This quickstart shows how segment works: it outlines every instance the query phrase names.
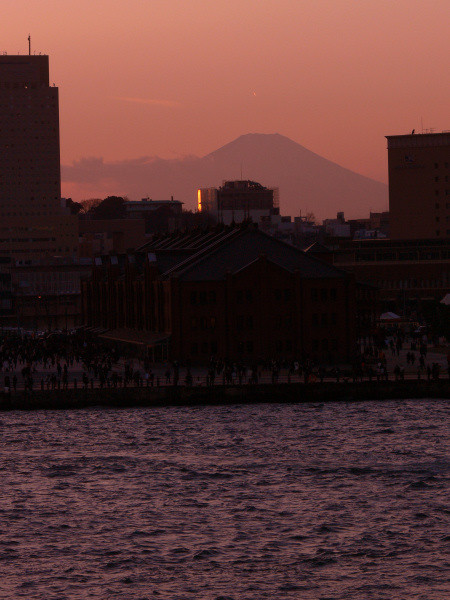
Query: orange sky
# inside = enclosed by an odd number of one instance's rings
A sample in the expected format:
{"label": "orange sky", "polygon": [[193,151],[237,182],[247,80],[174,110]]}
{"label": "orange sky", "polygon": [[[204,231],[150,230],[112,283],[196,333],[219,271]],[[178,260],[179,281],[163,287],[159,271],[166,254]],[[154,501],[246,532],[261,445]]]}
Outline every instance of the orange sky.
{"label": "orange sky", "polygon": [[84,157],[102,157],[106,160],[120,160],[152,155],[173,158],[190,154],[205,155],[246,132],[281,133],[321,155],[362,174],[383,181],[387,180],[385,135],[418,131],[422,128],[449,129],[450,83],[450,0],[22,0],[1,0],[1,51],[26,53],[28,32],[32,37],[32,51],[50,54],[51,81],[60,87],[61,157],[63,165]]}

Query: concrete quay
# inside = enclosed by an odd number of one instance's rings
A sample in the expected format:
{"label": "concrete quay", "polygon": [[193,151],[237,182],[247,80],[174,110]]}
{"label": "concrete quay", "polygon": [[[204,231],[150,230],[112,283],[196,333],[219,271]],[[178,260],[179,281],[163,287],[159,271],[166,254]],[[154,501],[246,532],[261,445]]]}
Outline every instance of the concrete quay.
{"label": "concrete quay", "polygon": [[269,403],[346,402],[395,400],[410,399],[450,399],[450,379],[426,380],[408,380],[401,381],[382,381],[303,383],[288,383],[249,385],[238,385],[206,387],[171,386],[157,387],[142,387],[51,390],[20,391],[10,394],[4,392],[0,393],[0,411],[23,410],[67,410],[93,408],[112,408],[194,406],[231,405]]}

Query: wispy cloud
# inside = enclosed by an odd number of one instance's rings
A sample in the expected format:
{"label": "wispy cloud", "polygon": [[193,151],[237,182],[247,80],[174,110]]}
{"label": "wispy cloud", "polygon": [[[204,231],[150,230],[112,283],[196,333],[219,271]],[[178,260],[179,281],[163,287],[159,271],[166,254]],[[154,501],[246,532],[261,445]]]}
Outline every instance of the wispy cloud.
{"label": "wispy cloud", "polygon": [[176,101],[161,99],[146,98],[132,97],[117,97],[116,95],[115,99],[122,101],[127,102],[157,106],[161,106],[171,108],[176,108],[181,106],[181,103]]}

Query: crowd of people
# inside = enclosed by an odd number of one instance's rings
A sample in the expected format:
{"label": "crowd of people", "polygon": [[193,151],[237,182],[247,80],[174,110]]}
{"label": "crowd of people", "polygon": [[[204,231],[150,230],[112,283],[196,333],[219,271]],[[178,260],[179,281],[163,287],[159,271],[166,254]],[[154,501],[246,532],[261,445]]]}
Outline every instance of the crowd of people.
{"label": "crowd of people", "polygon": [[438,380],[442,374],[442,367],[437,362],[427,363],[427,345],[424,340],[409,340],[406,355],[403,351],[407,342],[403,335],[360,346],[351,367],[335,366],[324,366],[308,359],[301,361],[263,360],[248,365],[241,361],[234,361],[212,358],[206,368],[192,368],[189,362],[181,366],[177,361],[156,367],[147,362],[122,356],[117,348],[84,331],[80,330],[72,333],[56,333],[45,335],[26,335],[16,332],[3,332],[0,336],[0,369],[3,374],[5,392],[16,392],[18,388],[29,392],[34,389],[49,390],[75,388],[159,387],[163,385],[183,386],[204,385],[208,386],[290,382],[312,383],[327,380],[343,381],[388,380],[390,375],[388,365],[395,380],[405,380],[405,366],[400,361],[400,355],[405,358],[409,377],[415,376],[419,379]]}
{"label": "crowd of people", "polygon": [[[426,338],[419,338],[413,337],[407,340],[403,333],[386,339],[382,339],[377,345],[367,345],[361,353],[359,364],[356,368],[365,374],[369,379],[375,377],[379,380],[388,378],[387,363],[387,354],[391,354],[391,362],[395,362],[393,369],[393,374],[396,381],[405,379],[405,366],[400,360],[400,353],[407,347],[409,348],[404,355],[406,362],[406,369],[418,379],[437,380],[441,377],[442,371],[442,366],[437,362],[427,362],[428,347]],[[447,354],[447,372],[450,378],[450,354]]]}
{"label": "crowd of people", "polygon": [[25,391],[31,391],[38,385],[43,389],[67,389],[71,383],[76,388],[78,383],[75,373],[82,373],[80,379],[80,385],[87,385],[85,380],[104,379],[108,377],[113,367],[121,357],[115,348],[110,348],[94,337],[82,331],[78,331],[71,333],[51,333],[47,335],[26,334],[8,331],[0,334],[0,369],[4,377],[4,391],[16,391],[19,384]]}

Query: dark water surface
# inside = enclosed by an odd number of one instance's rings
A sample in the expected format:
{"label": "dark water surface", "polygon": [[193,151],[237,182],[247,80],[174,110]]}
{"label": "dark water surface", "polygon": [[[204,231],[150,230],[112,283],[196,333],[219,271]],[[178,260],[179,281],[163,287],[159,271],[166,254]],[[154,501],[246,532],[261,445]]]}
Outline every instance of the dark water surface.
{"label": "dark water surface", "polygon": [[441,400],[312,405],[268,405],[221,407],[6,413],[0,415],[1,472],[0,535],[0,599],[57,599],[235,599],[410,599],[443,600],[449,597],[449,531],[447,434],[448,404]]}

